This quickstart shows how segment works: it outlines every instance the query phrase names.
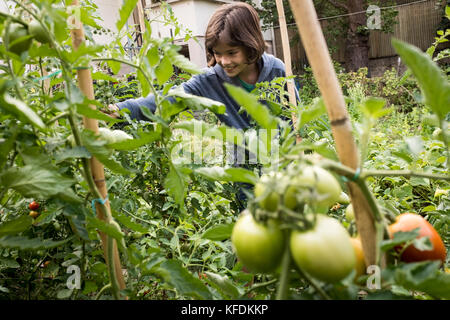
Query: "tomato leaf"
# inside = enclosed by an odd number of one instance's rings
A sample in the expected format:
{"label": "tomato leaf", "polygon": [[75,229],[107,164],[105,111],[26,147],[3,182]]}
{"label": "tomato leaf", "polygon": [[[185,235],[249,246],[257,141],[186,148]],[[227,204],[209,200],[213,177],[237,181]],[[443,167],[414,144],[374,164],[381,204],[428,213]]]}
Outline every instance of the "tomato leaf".
{"label": "tomato leaf", "polygon": [[88,118],[100,120],[113,123],[119,123],[124,121],[124,120],[112,118],[112,117],[102,112],[95,109],[93,109],[86,104],[77,104],[77,113],[84,116]]}
{"label": "tomato leaf", "polygon": [[108,147],[118,150],[132,150],[137,149],[142,146],[149,144],[159,139],[161,135],[159,132],[152,131],[150,132],[140,132],[140,137],[137,139],[131,139],[117,143],[109,144]]}
{"label": "tomato leaf", "polygon": [[267,107],[259,102],[256,96],[252,94],[247,92],[243,89],[239,87],[226,83],[225,82],[225,86],[228,92],[236,101],[242,108],[246,110],[249,115],[263,128],[268,129],[277,129],[277,118],[272,115]]}
{"label": "tomato leaf", "polygon": [[119,12],[120,18],[116,21],[117,32],[121,31],[121,30],[126,23],[130,15],[136,6],[138,0],[124,0]]}
{"label": "tomato leaf", "polygon": [[82,140],[82,144],[86,147],[89,152],[108,168],[114,172],[121,174],[128,174],[131,172],[126,169],[113,158],[111,156],[111,150],[105,147],[106,142],[101,140],[97,140],[93,132],[90,130],[84,129],[81,135]]}
{"label": "tomato leaf", "polygon": [[222,241],[230,238],[234,224],[222,224],[220,225],[214,226],[205,231],[201,237],[201,238],[216,241]]}
{"label": "tomato leaf", "polygon": [[20,216],[20,217],[13,220],[7,221],[0,224],[0,236],[11,235],[17,234],[26,230],[30,227],[31,227],[33,220],[30,216],[26,215],[22,216]]}
{"label": "tomato leaf", "polygon": [[31,250],[44,249],[48,249],[60,246],[66,243],[72,239],[72,236],[66,239],[61,241],[55,241],[47,239],[37,238],[31,238],[19,236],[5,236],[0,239],[0,247],[11,248],[16,248],[22,250]]}
{"label": "tomato leaf", "polygon": [[418,81],[420,87],[425,98],[425,102],[441,120],[445,118],[446,114],[450,112],[450,84],[449,82],[435,62],[433,62],[429,55],[423,52],[418,48],[397,39],[392,39],[392,44],[404,62],[412,72]]}
{"label": "tomato leaf", "polygon": [[211,167],[205,167],[199,168],[194,170],[194,172],[202,175],[209,179],[217,181],[234,182],[242,182],[246,183],[255,184],[258,180],[258,176],[254,172],[247,170],[243,168],[226,168],[215,166]]}
{"label": "tomato leaf", "polygon": [[219,126],[212,125],[205,122],[194,119],[190,121],[183,121],[175,123],[173,127],[179,129],[186,130],[200,138],[213,138],[223,142],[227,141],[233,144],[239,145],[243,145],[244,141],[244,136],[241,130],[223,125]]}
{"label": "tomato leaf", "polygon": [[314,120],[325,114],[326,114],[326,108],[322,98],[318,98],[320,99],[315,99],[313,103],[309,106],[307,108],[301,109],[300,115],[299,118],[299,128],[302,128],[305,124]]}
{"label": "tomato leaf", "polygon": [[173,198],[177,204],[179,204],[183,211],[184,208],[184,199],[186,195],[185,178],[184,174],[179,170],[170,162],[170,169],[168,174],[164,182],[164,185],[168,192]]}
{"label": "tomato leaf", "polygon": [[223,276],[215,273],[209,272],[204,272],[207,276],[206,280],[209,284],[217,289],[223,294],[227,295],[229,298],[233,299],[237,299],[241,296],[241,292],[233,283],[227,276]]}
{"label": "tomato leaf", "polygon": [[164,83],[168,81],[173,74],[174,70],[171,62],[169,58],[170,57],[164,56],[163,58],[155,69],[156,79],[157,77],[157,83],[160,85],[164,85]]}
{"label": "tomato leaf", "polygon": [[395,281],[407,289],[411,290],[420,291],[428,294],[435,298],[450,299],[450,274],[439,271],[440,261],[412,263],[406,264],[395,270]]}
{"label": "tomato leaf", "polygon": [[45,125],[39,115],[22,101],[13,97],[6,93],[5,92],[1,100],[3,100],[0,105],[0,109],[1,108],[10,113],[16,116],[21,120],[30,123],[36,127],[40,129],[44,129]]}
{"label": "tomato leaf", "polygon": [[193,276],[187,269],[183,267],[180,261],[176,260],[166,260],[154,271],[158,274],[167,282],[178,291],[180,295],[184,295],[192,297],[196,299],[212,299],[212,295],[206,286],[198,279]]}
{"label": "tomato leaf", "polygon": [[191,74],[199,74],[202,72],[198,66],[193,63],[188,59],[184,56],[178,53],[178,51],[175,46],[166,46],[164,49],[164,54],[169,58],[172,63],[172,64],[185,71],[190,73]]}
{"label": "tomato leaf", "polygon": [[179,86],[179,87],[173,89],[169,91],[167,96],[180,98],[185,105],[190,108],[194,110],[201,110],[208,109],[213,112],[217,114],[225,114],[226,108],[224,104],[211,99],[190,94],[184,91],[183,87]]}
{"label": "tomato leaf", "polygon": [[5,187],[14,189],[25,197],[34,198],[48,198],[54,196],[56,196],[76,202],[80,201],[71,188],[75,181],[60,174],[56,171],[50,170],[46,168],[41,168],[35,165],[27,165],[23,167],[14,167],[7,170],[0,176],[0,181]]}
{"label": "tomato leaf", "polygon": [[112,210],[113,217],[122,224],[126,227],[134,231],[144,233],[148,232],[148,229],[144,227],[140,224],[133,221],[127,216],[118,212],[114,210]]}
{"label": "tomato leaf", "polygon": [[405,232],[400,231],[395,233],[393,239],[387,240],[383,240],[381,243],[381,250],[386,251],[393,249],[395,247],[408,241],[412,241],[418,237],[419,235],[419,229],[421,228],[415,228],[415,229],[411,231]]}

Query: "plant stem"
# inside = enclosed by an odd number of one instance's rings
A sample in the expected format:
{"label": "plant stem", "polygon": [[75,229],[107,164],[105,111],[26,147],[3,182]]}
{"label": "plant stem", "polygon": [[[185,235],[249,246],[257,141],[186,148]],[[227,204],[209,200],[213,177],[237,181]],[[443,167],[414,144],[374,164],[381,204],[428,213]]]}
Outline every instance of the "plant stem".
{"label": "plant stem", "polygon": [[388,176],[399,176],[407,178],[414,177],[419,177],[431,179],[436,180],[443,180],[450,181],[450,176],[446,175],[431,174],[423,172],[417,172],[410,170],[368,170],[361,173],[361,178],[365,179],[366,178],[370,176],[381,176],[379,177]]}
{"label": "plant stem", "polygon": [[286,300],[288,295],[289,285],[289,274],[291,262],[289,241],[288,241],[290,234],[290,230],[285,230],[284,234],[285,236],[285,243],[283,256],[282,258],[281,271],[276,298],[276,300]]}
{"label": "plant stem", "polygon": [[95,298],[95,300],[99,300],[99,299],[104,291],[110,288],[111,288],[111,283],[110,283],[106,285],[105,285],[98,293]]}
{"label": "plant stem", "polygon": [[61,118],[63,118],[69,115],[69,112],[64,112],[62,113],[57,116],[56,116],[45,123],[46,127],[47,126],[55,122]]}
{"label": "plant stem", "polygon": [[276,278],[274,279],[273,279],[263,283],[259,283],[252,286],[249,290],[244,293],[241,297],[245,297],[247,295],[251,292],[259,288],[265,287],[275,283],[279,280]]}
{"label": "plant stem", "polygon": [[310,276],[305,273],[297,266],[295,266],[295,267],[297,271],[307,282],[311,284],[316,291],[326,300],[331,300],[330,296],[313,280]]}

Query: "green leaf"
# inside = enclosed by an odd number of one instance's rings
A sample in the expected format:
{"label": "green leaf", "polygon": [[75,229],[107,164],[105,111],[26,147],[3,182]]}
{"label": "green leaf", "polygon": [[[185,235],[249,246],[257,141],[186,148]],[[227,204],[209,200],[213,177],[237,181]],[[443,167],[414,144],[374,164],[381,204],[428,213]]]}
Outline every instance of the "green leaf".
{"label": "green leaf", "polygon": [[109,144],[108,147],[113,149],[120,150],[133,150],[138,148],[147,144],[149,144],[159,139],[161,135],[159,132],[151,131],[153,132],[142,132],[140,133],[140,137],[137,139],[132,139],[124,141],[117,143]]}
{"label": "green leaf", "polygon": [[50,170],[46,168],[41,168],[35,165],[27,165],[23,167],[13,167],[4,172],[0,177],[0,181],[5,187],[14,189],[25,197],[34,198],[48,198],[53,196],[64,197],[69,197],[74,200],[78,199],[71,188],[75,181],[60,174],[56,171]]}
{"label": "green leaf", "polygon": [[122,6],[119,11],[120,19],[116,21],[117,32],[120,32],[123,27],[126,23],[130,15],[136,6],[138,0],[124,0]]}
{"label": "green leaf", "polygon": [[425,103],[435,112],[442,121],[445,118],[446,114],[450,112],[450,84],[449,82],[435,62],[425,53],[424,53],[418,48],[394,38],[391,43],[401,57],[403,61],[413,73],[417,80],[425,99]]}
{"label": "green leaf", "polygon": [[209,272],[204,272],[207,276],[206,281],[221,292],[226,295],[232,299],[238,299],[241,295],[240,291],[238,289],[233,283],[227,276],[223,276],[215,273]]}
{"label": "green leaf", "polygon": [[411,241],[415,239],[419,236],[419,228],[417,228],[413,230],[408,232],[404,232],[400,231],[395,233],[393,239],[387,240],[383,240],[381,243],[381,250],[386,251],[390,250],[395,247],[408,241]]}
{"label": "green leaf", "polygon": [[420,291],[428,294],[435,298],[450,299],[450,274],[439,271],[441,261],[435,261],[431,262],[427,261],[426,262],[412,263],[406,264],[395,270],[395,281],[407,289],[411,290]]}
{"label": "green leaf", "polygon": [[8,112],[13,114],[19,118],[20,120],[25,121],[32,124],[40,129],[44,129],[45,125],[42,120],[36,112],[29,107],[22,101],[15,98],[6,93],[4,93],[2,101],[0,107]]}
{"label": "green leaf", "polygon": [[103,80],[113,82],[117,82],[119,81],[115,78],[109,75],[102,72],[93,72],[92,75],[92,79],[95,80]]}
{"label": "green leaf", "polygon": [[225,86],[229,93],[234,99],[237,103],[241,105],[254,120],[262,127],[266,129],[277,129],[277,119],[273,116],[271,114],[269,110],[266,106],[259,103],[257,97],[241,88],[227,83],[224,83]]}
{"label": "green leaf", "polygon": [[57,163],[59,163],[67,159],[89,158],[91,158],[91,155],[86,148],[81,146],[76,146],[78,147],[70,148],[66,148],[62,150],[55,155],[55,159]]}
{"label": "green leaf", "polygon": [[212,299],[212,295],[206,286],[198,279],[193,276],[187,269],[183,267],[180,261],[176,260],[167,260],[162,263],[157,269],[156,267],[156,272],[168,283],[178,291],[180,295],[189,296],[195,299]]}
{"label": "green leaf", "polygon": [[213,112],[217,114],[224,114],[226,110],[226,106],[222,103],[205,97],[201,97],[184,92],[183,88],[180,86],[169,91],[167,96],[171,96],[181,98],[184,104],[188,107],[194,110],[201,110],[208,109]]}
{"label": "green leaf", "polygon": [[219,126],[209,124],[205,122],[194,119],[190,121],[182,121],[174,124],[173,128],[186,130],[200,138],[211,137],[223,142],[225,141],[241,146],[244,142],[244,136],[241,130],[223,125]]}
{"label": "green leaf", "polygon": [[130,171],[122,167],[123,166],[111,157],[112,150],[105,147],[106,142],[101,140],[97,140],[93,131],[85,129],[82,132],[81,136],[82,140],[82,144],[86,147],[88,151],[109,169],[116,173],[123,174],[129,174]]}
{"label": "green leaf", "polygon": [[160,62],[158,66],[155,68],[155,72],[157,80],[158,85],[162,85],[167,81],[168,81],[173,74],[174,72],[172,64],[170,60],[166,55]]}
{"label": "green leaf", "polygon": [[149,95],[150,91],[150,86],[146,79],[146,78],[143,73],[139,70],[137,70],[137,79],[141,87],[142,92],[142,96],[145,97]]}
{"label": "green leaf", "polygon": [[124,234],[121,232],[114,226],[104,221],[97,218],[98,217],[87,216],[88,228],[92,228],[97,229],[116,239],[118,242],[122,241]]}
{"label": "green leaf", "polygon": [[205,167],[199,168],[194,170],[194,172],[202,175],[209,179],[217,181],[232,182],[242,182],[246,183],[255,184],[259,180],[258,175],[251,171],[247,170],[243,168],[225,168],[217,166],[212,167]]}
{"label": "green leaf", "polygon": [[157,65],[159,63],[160,59],[158,47],[159,46],[155,45],[148,50],[147,57],[149,64],[153,67]]}
{"label": "green leaf", "polygon": [[369,98],[364,99],[360,106],[361,107],[364,114],[368,117],[376,119],[386,115],[392,111],[393,111],[393,108],[383,109],[383,108],[386,104],[386,100],[381,98],[371,97],[367,97]]}
{"label": "green leaf", "polygon": [[11,248],[16,248],[22,250],[32,250],[45,249],[49,249],[60,246],[66,243],[72,239],[72,237],[61,241],[55,241],[47,239],[37,238],[31,238],[19,236],[5,236],[0,239],[0,247]]}
{"label": "green leaf", "polygon": [[113,217],[123,225],[131,230],[139,232],[144,233],[148,232],[148,229],[137,223],[131,220],[129,217],[114,210],[112,210]]}
{"label": "green leaf", "polygon": [[14,259],[12,259],[0,258],[0,271],[1,269],[12,268],[20,268],[20,264]]}
{"label": "green leaf", "polygon": [[100,120],[113,123],[119,123],[124,121],[124,120],[112,118],[112,117],[102,112],[95,109],[92,109],[89,105],[85,104],[78,104],[77,107],[77,113],[84,116],[88,118]]}
{"label": "green leaf", "polygon": [[170,196],[174,199],[176,203],[183,207],[186,190],[184,179],[185,179],[183,173],[176,168],[171,162],[170,165],[170,169],[168,174],[164,182],[165,187]]}
{"label": "green leaf", "polygon": [[33,220],[30,216],[26,215],[20,217],[13,220],[8,221],[0,223],[0,237],[2,236],[9,235],[13,235],[24,231],[28,229],[32,224]]}
{"label": "green leaf", "polygon": [[231,235],[234,224],[223,224],[215,226],[214,226],[205,231],[202,235],[202,239],[207,239],[215,241],[221,241],[232,238],[231,237]]}
{"label": "green leaf", "polygon": [[313,104],[306,108],[301,111],[299,119],[299,128],[302,128],[305,124],[314,120],[325,114],[326,114],[326,108],[322,98],[318,99],[316,99]]}
{"label": "green leaf", "polygon": [[184,56],[178,53],[178,49],[177,51],[174,46],[169,46],[171,47],[165,47],[164,53],[170,60],[172,64],[183,70],[192,74],[199,74],[202,72],[198,66],[193,63],[188,59]]}

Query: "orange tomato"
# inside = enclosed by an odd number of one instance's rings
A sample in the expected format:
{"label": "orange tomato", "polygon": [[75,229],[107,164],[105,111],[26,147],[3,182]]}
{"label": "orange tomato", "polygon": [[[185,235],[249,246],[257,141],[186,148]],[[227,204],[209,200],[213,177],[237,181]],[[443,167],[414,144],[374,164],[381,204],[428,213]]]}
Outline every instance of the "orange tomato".
{"label": "orange tomato", "polygon": [[390,234],[390,237],[393,238],[394,234],[399,231],[406,232],[419,228],[419,238],[427,236],[433,246],[433,250],[426,250],[422,251],[415,248],[412,244],[405,249],[400,258],[403,262],[416,262],[428,260],[441,260],[444,264],[446,257],[446,248],[440,236],[433,226],[420,215],[412,213],[403,213],[396,218],[396,222],[390,225],[388,229]]}
{"label": "orange tomato", "polygon": [[357,277],[358,277],[365,274],[366,272],[366,266],[364,257],[364,253],[362,247],[361,241],[359,237],[355,237],[357,238],[351,238],[351,242],[353,246],[355,252],[356,258],[356,263],[355,270],[356,268]]}

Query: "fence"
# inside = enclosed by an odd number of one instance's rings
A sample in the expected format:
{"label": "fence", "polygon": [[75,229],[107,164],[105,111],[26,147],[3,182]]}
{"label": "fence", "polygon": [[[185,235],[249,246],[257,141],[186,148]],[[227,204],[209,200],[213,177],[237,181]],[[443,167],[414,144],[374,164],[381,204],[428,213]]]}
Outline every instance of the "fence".
{"label": "fence", "polygon": [[[378,30],[370,30],[369,43],[370,48],[369,55],[369,59],[376,59],[397,56],[390,42],[393,36],[416,46],[423,50],[425,50],[433,43],[437,28],[442,18],[443,12],[442,7],[436,5],[436,0],[432,0],[416,3],[406,4],[397,8],[398,14],[396,18],[397,23],[392,34],[386,34]],[[301,43],[296,29],[289,29],[289,37],[291,41],[291,49],[292,61],[294,68],[298,71],[302,70],[308,63],[305,51]],[[337,61],[341,62],[345,62],[345,37],[334,41],[339,44],[332,53],[332,58]],[[281,38],[279,28],[274,29],[276,52],[278,57],[282,58]],[[330,20],[325,19],[320,21],[324,31],[326,27]],[[335,18],[336,19],[345,19],[345,17]]]}

